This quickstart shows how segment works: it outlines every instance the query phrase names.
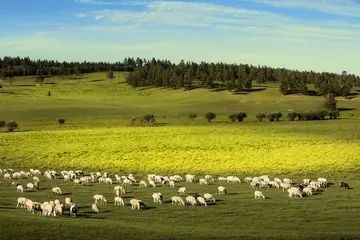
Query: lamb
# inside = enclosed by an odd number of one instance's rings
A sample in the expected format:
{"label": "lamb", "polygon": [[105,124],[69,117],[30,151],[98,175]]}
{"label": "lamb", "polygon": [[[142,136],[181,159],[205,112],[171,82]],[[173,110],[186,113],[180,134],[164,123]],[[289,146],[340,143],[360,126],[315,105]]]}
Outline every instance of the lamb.
{"label": "lamb", "polygon": [[195,206],[196,204],[196,200],[193,196],[190,196],[186,197],[185,201],[186,199],[186,203],[191,204],[189,205]]}
{"label": "lamb", "polygon": [[201,206],[207,206],[207,204],[204,198],[200,197],[197,198],[197,199],[199,202]]}
{"label": "lamb", "polygon": [[131,206],[133,210],[136,209],[140,210],[140,206],[142,206],[146,207],[146,205],[141,201],[143,200],[131,199],[130,202]]}
{"label": "lamb", "polygon": [[156,187],[155,182],[151,180],[150,182],[149,180],[149,186],[154,187]]}
{"label": "lamb", "polygon": [[227,191],[225,187],[221,186],[219,186],[218,189],[219,194],[227,194]]}
{"label": "lamb", "polygon": [[302,190],[307,196],[311,196],[312,194],[312,187],[310,186],[306,186],[308,187],[303,188],[303,190]]}
{"label": "lamb", "polygon": [[177,196],[174,196],[171,198],[172,204],[173,205],[179,204],[181,206],[185,206],[185,203],[182,198]]}
{"label": "lamb", "polygon": [[55,204],[54,211],[53,209],[54,216],[61,215],[63,214],[63,205],[61,204]]}
{"label": "lamb", "polygon": [[122,194],[125,194],[125,189],[121,186],[118,185],[114,187],[114,192],[113,190],[114,194],[117,190],[118,191]]}
{"label": "lamb", "polygon": [[96,213],[99,212],[97,205],[95,204],[96,203],[92,204],[92,211]]}
{"label": "lamb", "polygon": [[299,189],[297,188],[291,188],[287,190],[289,194],[289,197],[298,197],[302,198],[302,195]]}
{"label": "lamb", "polygon": [[255,191],[254,193],[255,199],[262,199],[260,198],[265,199],[265,197],[261,191]]}
{"label": "lamb", "polygon": [[107,202],[106,198],[102,195],[94,195],[93,198],[95,200],[95,204],[98,204],[107,203]]}
{"label": "lamb", "polygon": [[186,192],[186,188],[184,187],[180,187],[178,191],[178,194],[185,194]]}
{"label": "lamb", "polygon": [[115,205],[124,206],[125,205],[123,199],[120,197],[115,197],[114,199]]}
{"label": "lamb", "polygon": [[147,187],[147,183],[146,182],[142,180],[142,181],[139,182],[139,186],[142,187]]}
{"label": "lamb", "polygon": [[105,178],[105,183],[108,184],[113,184],[113,182],[111,178]]}
{"label": "lamb", "polygon": [[163,198],[161,193],[154,193],[152,196],[154,203],[162,204],[162,200]]}
{"label": "lamb", "polygon": [[207,181],[204,179],[203,178],[199,179],[200,186],[201,185],[207,185]]}
{"label": "lamb", "polygon": [[34,184],[30,183],[27,184],[27,188],[30,192],[31,191],[34,189]]}
{"label": "lamb", "polygon": [[212,202],[216,203],[214,202],[216,202],[215,199],[212,194],[206,193],[204,195],[205,200]]}
{"label": "lamb", "polygon": [[169,180],[169,187],[175,187],[175,183],[172,179],[170,182]]}
{"label": "lamb", "polygon": [[18,185],[17,188],[17,192],[19,192],[23,193],[24,190],[22,185]]}
{"label": "lamb", "polygon": [[52,189],[52,193],[58,195],[62,195],[63,194],[60,188],[59,187],[55,187]]}
{"label": "lamb", "polygon": [[27,200],[27,199],[23,197],[19,197],[17,200],[17,204],[16,207],[20,206],[19,205],[23,208],[25,208],[25,204]]}
{"label": "lamb", "polygon": [[345,189],[350,189],[349,185],[347,183],[343,182],[340,183],[340,188]]}

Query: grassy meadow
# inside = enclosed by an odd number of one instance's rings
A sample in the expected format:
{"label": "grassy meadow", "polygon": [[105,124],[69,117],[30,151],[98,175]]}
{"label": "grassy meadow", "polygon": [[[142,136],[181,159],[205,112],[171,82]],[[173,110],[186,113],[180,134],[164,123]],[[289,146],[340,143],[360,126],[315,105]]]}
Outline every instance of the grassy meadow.
{"label": "grassy meadow", "polygon": [[[204,89],[196,89],[189,91],[149,88],[133,89],[124,82],[125,73],[115,73],[116,78],[110,83],[106,78],[106,73],[87,74],[79,80],[55,78],[46,78],[44,86],[36,86],[33,77],[16,78],[12,85],[7,84],[0,91],[0,120],[16,120],[19,124],[19,130],[9,134],[5,129],[0,129],[0,168],[13,168],[17,170],[26,170],[33,168],[61,170],[66,169],[82,169],[86,171],[107,171],[117,174],[133,173],[141,180],[148,173],[167,174],[176,173],[180,174],[193,173],[200,177],[206,174],[243,177],[268,174],[272,177],[289,177],[300,183],[304,177],[325,177],[335,184],[309,197],[298,199],[291,199],[279,189],[261,189],[268,199],[254,200],[253,191],[248,184],[224,184],[231,193],[223,197],[217,194],[218,183],[203,186],[181,182],[177,186],[187,186],[189,194],[211,192],[220,202],[208,207],[174,207],[168,202],[158,206],[152,203],[151,196],[153,192],[162,192],[166,201],[178,191],[167,187],[148,188],[130,187],[125,197],[126,204],[133,196],[143,200],[149,207],[142,211],[132,211],[130,206],[117,208],[113,204],[112,186],[97,183],[90,186],[75,186],[60,179],[51,181],[41,178],[41,191],[18,193],[11,186],[11,182],[0,179],[0,203],[1,239],[82,239],[99,235],[103,239],[253,239],[265,238],[280,239],[360,239],[359,223],[360,171],[360,107],[359,89],[354,89],[351,99],[339,97],[337,106],[341,111],[339,120],[291,122],[284,118],[279,122],[257,122],[255,116],[259,112],[281,111],[284,117],[289,110],[299,111],[316,110],[322,107],[323,97],[296,95],[282,96],[276,84],[268,84],[255,87],[253,92],[233,95],[227,91],[216,92]],[[59,186],[80,205],[80,216],[74,220],[67,215],[58,218],[33,215],[25,210],[15,208],[17,198],[23,196],[38,201],[47,201],[55,199],[51,192],[52,186]],[[155,114],[156,127],[129,127],[129,118],[143,116],[147,114]],[[93,194],[103,194],[111,202],[105,206],[101,205],[99,214],[90,213]],[[241,111],[247,112],[248,116],[242,123],[231,123],[226,116]],[[205,113],[210,111],[216,113],[217,117],[210,125],[204,118]],[[339,184],[342,179],[354,189],[341,191]],[[62,128],[57,122],[60,117],[67,120]],[[191,111],[199,116],[193,120],[187,117]],[[24,185],[32,179],[19,181]],[[54,234],[58,228],[62,229],[60,234]],[[44,231],[37,229],[36,225],[41,226]]]}

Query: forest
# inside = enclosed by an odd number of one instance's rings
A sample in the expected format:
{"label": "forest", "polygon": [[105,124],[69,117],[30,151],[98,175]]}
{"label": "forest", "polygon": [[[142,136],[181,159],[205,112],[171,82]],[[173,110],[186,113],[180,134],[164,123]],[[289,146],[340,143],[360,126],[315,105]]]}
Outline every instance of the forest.
{"label": "forest", "polygon": [[[103,62],[62,62],[51,60],[32,60],[28,57],[23,58],[19,57],[4,57],[0,59],[0,76],[3,86],[5,82],[13,83],[12,82],[16,76],[39,76],[43,78],[53,76],[74,77],[78,77],[85,73],[102,72],[109,72],[108,76],[113,76],[112,71],[117,71],[130,72],[126,80],[133,88],[148,86],[187,90],[192,88],[225,89],[233,92],[250,91],[253,89],[253,84],[265,84],[271,82],[279,83],[279,90],[284,95],[295,93],[301,93],[307,95],[325,95],[331,93],[340,96],[347,96],[354,86],[360,86],[360,77],[346,72],[336,73],[292,70],[284,68],[274,68],[266,66],[257,66],[246,64],[209,63],[204,61],[200,63],[182,60],[180,63],[176,64],[168,60],[162,60],[153,58],[150,60],[139,58],[126,57],[124,60],[113,63]],[[308,89],[308,84],[313,84],[316,91]]]}

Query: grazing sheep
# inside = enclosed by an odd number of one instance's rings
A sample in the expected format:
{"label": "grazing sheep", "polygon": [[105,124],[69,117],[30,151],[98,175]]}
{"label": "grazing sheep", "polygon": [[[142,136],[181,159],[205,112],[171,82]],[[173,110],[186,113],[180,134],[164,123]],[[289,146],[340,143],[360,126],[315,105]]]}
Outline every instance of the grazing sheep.
{"label": "grazing sheep", "polygon": [[347,183],[343,182],[340,183],[340,188],[345,189],[350,189],[349,185]]}
{"label": "grazing sheep", "polygon": [[221,186],[219,186],[218,189],[219,194],[227,194],[227,191],[225,187]]}
{"label": "grazing sheep", "polygon": [[125,205],[123,199],[120,197],[115,197],[114,199],[115,205],[124,206]]}
{"label": "grazing sheep", "polygon": [[278,182],[274,181],[270,181],[269,184],[270,187],[275,188],[280,188],[280,186]]}
{"label": "grazing sheep", "polygon": [[18,172],[16,172],[12,174],[12,178],[15,179],[20,179],[21,178],[21,174]]}
{"label": "grazing sheep", "polygon": [[64,181],[70,181],[70,176],[68,175],[64,175]]}
{"label": "grazing sheep", "polygon": [[75,173],[76,175],[80,175],[84,176],[84,172],[81,170],[76,170]]}
{"label": "grazing sheep", "polygon": [[193,175],[188,174],[185,176],[186,182],[187,183],[191,183],[195,181],[196,181],[195,176]]}
{"label": "grazing sheep", "polygon": [[61,204],[55,204],[54,210],[53,213],[54,211],[54,216],[61,215],[63,214],[63,205]]}
{"label": "grazing sheep", "polygon": [[154,203],[162,204],[162,200],[163,198],[161,193],[154,193],[152,196]]}
{"label": "grazing sheep", "polygon": [[19,185],[21,184],[18,182],[12,182],[12,186],[15,188]]}
{"label": "grazing sheep", "polygon": [[224,177],[218,177],[217,181],[218,179],[218,182],[225,182],[228,180]]}
{"label": "grazing sheep", "polygon": [[70,207],[73,203],[72,204],[72,199],[68,197],[66,197],[64,203],[65,201],[65,205],[67,208],[71,208]]}
{"label": "grazing sheep", "polygon": [[61,204],[59,200],[57,199],[55,199],[54,204],[56,205],[60,205]]}
{"label": "grazing sheep", "polygon": [[142,187],[147,187],[147,183],[146,182],[142,180],[142,181],[139,182],[139,186]]}
{"label": "grazing sheep", "polygon": [[34,176],[33,179],[34,182],[40,182],[39,178],[36,176]]}
{"label": "grazing sheep", "polygon": [[108,184],[113,184],[113,182],[111,178],[105,178],[105,183]]}
{"label": "grazing sheep", "polygon": [[178,194],[185,194],[186,192],[186,188],[184,187],[180,187],[178,191]]}
{"label": "grazing sheep", "polygon": [[204,198],[200,197],[197,198],[197,199],[199,202],[201,206],[207,206],[207,204]]}
{"label": "grazing sheep", "polygon": [[120,177],[121,176],[115,175],[116,182],[120,184],[122,183],[122,181]]}
{"label": "grazing sheep", "polygon": [[52,193],[58,195],[62,195],[63,194],[60,188],[59,187],[56,187],[52,188]]}
{"label": "grazing sheep", "polygon": [[34,184],[30,183],[27,184],[27,188],[30,192],[31,191],[34,189]]}
{"label": "grazing sheep", "polygon": [[205,177],[204,177],[206,181],[213,181],[213,177],[210,175],[205,175]]}
{"label": "grazing sheep", "polygon": [[287,184],[292,185],[292,180],[288,179],[289,178],[285,178],[284,177],[283,182]]}
{"label": "grazing sheep", "polygon": [[261,184],[260,181],[252,181],[250,184],[253,189],[258,189],[256,188],[260,187]]}
{"label": "grazing sheep", "polygon": [[312,194],[312,187],[310,186],[306,186],[308,187],[303,188],[302,192],[303,190],[303,194],[304,192],[307,196],[311,196]]}
{"label": "grazing sheep", "polygon": [[81,183],[79,179],[76,179],[72,182],[74,182],[74,185],[80,185],[80,183]]}
{"label": "grazing sheep", "polygon": [[288,189],[292,186],[290,184],[286,183],[282,183],[284,182],[280,183],[280,186],[283,190],[284,193],[285,189]]}
{"label": "grazing sheep", "polygon": [[114,192],[115,194],[117,190],[118,191],[122,194],[125,194],[126,193],[125,189],[121,186],[118,185],[114,187]]}
{"label": "grazing sheep", "polygon": [[39,182],[34,182],[34,189],[35,187],[38,191],[39,189]]}
{"label": "grazing sheep", "polygon": [[4,180],[10,180],[11,179],[11,175],[9,173],[5,173],[4,176]]}
{"label": "grazing sheep", "polygon": [[186,197],[185,201],[186,199],[186,203],[191,204],[189,205],[195,206],[196,204],[196,200],[193,196],[190,196]]}
{"label": "grazing sheep", "polygon": [[169,187],[175,187],[175,183],[172,179],[170,182],[169,180]]}
{"label": "grazing sheep", "polygon": [[204,179],[203,178],[199,179],[200,186],[201,185],[207,185],[207,181]]}
{"label": "grazing sheep", "polygon": [[96,213],[100,212],[99,211],[99,210],[96,204],[94,204],[96,203],[92,204],[92,211]]}
{"label": "grazing sheep", "polygon": [[106,198],[102,195],[94,195],[93,198],[95,200],[95,204],[98,204],[107,203],[107,202]]}
{"label": "grazing sheep", "polygon": [[216,203],[214,202],[216,202],[215,199],[212,194],[206,193],[204,195],[205,200],[212,202]]}
{"label": "grazing sheep", "polygon": [[307,186],[308,185],[309,185],[311,180],[309,179],[303,179],[303,184]]}
{"label": "grazing sheep", "polygon": [[154,187],[156,187],[155,182],[151,180],[150,182],[149,180],[149,186]]}
{"label": "grazing sheep", "polygon": [[260,198],[265,199],[265,197],[261,191],[255,191],[254,193],[255,199],[262,199]]}
{"label": "grazing sheep", "polygon": [[73,214],[74,217],[76,217],[79,210],[79,208],[76,204],[72,204],[70,207],[70,213]]}
{"label": "grazing sheep", "polygon": [[133,210],[136,209],[140,210],[140,206],[146,207],[146,205],[141,201],[143,200],[131,199],[130,202],[131,206]]}
{"label": "grazing sheep", "polygon": [[124,179],[122,185],[125,186],[131,186],[132,184],[132,182],[128,179]]}
{"label": "grazing sheep", "polygon": [[121,192],[118,190],[115,191],[115,196],[120,197],[121,197]]}
{"label": "grazing sheep", "polygon": [[17,188],[17,192],[19,192],[23,193],[24,190],[22,185],[18,185]]}
{"label": "grazing sheep", "polygon": [[50,216],[52,214],[53,210],[54,210],[52,205],[48,204],[42,204],[41,207],[43,215],[47,215]]}
{"label": "grazing sheep", "polygon": [[287,190],[289,194],[289,197],[298,197],[302,198],[302,195],[299,189],[297,188],[291,188]]}
{"label": "grazing sheep", "polygon": [[237,177],[233,177],[232,182],[235,183],[241,183],[241,182],[240,178]]}
{"label": "grazing sheep", "polygon": [[250,177],[245,177],[244,180],[247,184],[248,183],[252,182],[252,178]]}
{"label": "grazing sheep", "polygon": [[172,203],[172,205],[177,205],[177,204],[181,206],[185,206],[185,203],[181,197],[177,196],[173,196],[171,199]]}
{"label": "grazing sheep", "polygon": [[320,185],[320,187],[324,188],[329,186],[327,180],[324,178],[318,178],[318,182]]}
{"label": "grazing sheep", "polygon": [[19,205],[23,208],[25,208],[25,204],[27,200],[27,199],[23,197],[19,197],[17,200],[17,204],[16,207],[20,206]]}

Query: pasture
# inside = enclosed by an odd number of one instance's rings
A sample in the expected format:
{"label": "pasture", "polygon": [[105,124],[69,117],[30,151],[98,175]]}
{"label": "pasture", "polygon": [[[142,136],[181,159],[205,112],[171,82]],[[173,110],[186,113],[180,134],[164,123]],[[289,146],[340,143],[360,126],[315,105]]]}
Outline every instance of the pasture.
{"label": "pasture", "polygon": [[[359,223],[360,209],[358,202],[360,195],[360,131],[359,90],[355,88],[351,99],[338,97],[338,107],[341,111],[340,119],[335,120],[291,122],[284,118],[279,122],[257,122],[255,116],[259,112],[281,111],[285,115],[291,109],[296,111],[317,110],[323,105],[322,97],[296,95],[282,96],[276,84],[256,85],[253,92],[234,95],[226,91],[217,92],[201,89],[186,91],[149,88],[133,89],[124,83],[124,73],[115,73],[116,78],[111,83],[105,79],[106,73],[87,74],[79,80],[63,79],[57,77],[46,79],[44,86],[36,86],[32,77],[17,78],[12,85],[7,84],[0,91],[0,120],[16,120],[19,124],[19,129],[11,134],[0,128],[0,168],[10,168],[27,171],[31,168],[62,170],[82,169],[87,173],[94,171],[108,171],[114,174],[126,174],[133,173],[138,180],[145,179],[148,173],[168,175],[190,173],[202,178],[206,174],[226,176],[233,175],[241,178],[266,174],[272,177],[288,177],[301,184],[303,178],[326,177],[333,185],[308,197],[292,199],[280,189],[262,188],[266,200],[254,200],[254,191],[249,184],[220,183],[230,191],[228,195],[217,195],[218,182],[203,186],[198,183],[178,183],[175,189],[161,186],[154,188],[127,187],[128,193],[124,196],[125,204],[133,197],[143,200],[148,207],[139,211],[131,210],[131,206],[119,207],[114,206],[113,186],[96,183],[85,186],[74,186],[73,182],[65,182],[61,179],[47,180],[41,176],[40,191],[19,193],[0,174],[0,239],[83,239],[99,236],[103,239],[255,239],[263,238],[278,239],[360,239]],[[16,208],[16,199],[21,196],[41,202],[57,199],[63,201],[65,196],[52,196],[51,189],[57,185],[80,206],[80,216],[74,219],[67,214],[59,217],[34,215],[22,208]],[[207,207],[173,206],[169,202],[171,196],[177,195],[177,188],[185,185],[190,196],[195,192],[202,195],[206,192],[213,193],[218,203]],[[129,118],[142,116],[154,113],[157,124],[153,127],[129,127]],[[94,194],[103,194],[109,201],[108,205],[99,205],[100,212],[96,214],[90,212]],[[247,112],[248,116],[242,123],[230,123],[227,115],[241,111]],[[166,203],[160,205],[152,203],[151,195],[155,192],[161,192]],[[216,113],[217,117],[210,125],[203,117],[208,110]],[[347,182],[353,189],[344,191],[338,187],[341,180]],[[56,121],[63,117],[66,121],[61,129]],[[195,120],[187,117],[190,111],[199,115]],[[25,186],[32,179],[23,179],[19,182]]]}
{"label": "pasture", "polygon": [[[40,177],[40,191],[18,193],[11,185],[11,180],[0,180],[1,188],[0,217],[2,221],[2,239],[82,239],[101,235],[103,239],[123,238],[128,239],[254,239],[262,238],[275,239],[321,239],[358,238],[360,234],[358,229],[359,219],[359,207],[357,200],[360,196],[359,190],[360,186],[359,181],[352,180],[346,181],[355,189],[345,190],[339,189],[339,181],[328,180],[334,185],[314,193],[313,196],[300,198],[289,198],[286,191],[275,188],[261,188],[266,200],[254,200],[254,191],[248,183],[220,183],[216,182],[200,186],[198,182],[192,183],[177,182],[175,188],[171,188],[157,184],[156,188],[149,187],[141,188],[136,184],[131,187],[125,187],[127,193],[123,196],[126,206],[115,206],[113,188],[116,184],[110,185],[102,183],[92,183],[87,186],[76,186],[71,182],[64,182],[63,179],[50,180]],[[80,206],[79,216],[75,219],[66,211],[63,216],[56,217],[33,214],[22,207],[16,208],[16,201],[18,197],[25,197],[40,202],[58,199],[63,202],[65,197],[69,197]],[[217,201],[216,205],[210,205],[206,207],[196,206],[171,206],[170,197],[177,195],[177,188],[184,185],[187,189],[187,194],[182,196],[192,195],[196,192],[201,195],[207,192],[213,194]],[[107,198],[108,204],[99,204],[99,213],[91,212],[92,197],[96,194],[102,194]],[[133,197],[143,200],[147,207],[139,211],[130,209],[129,202]],[[151,195],[155,192],[161,192],[164,197],[164,204],[153,204]],[[63,196],[52,195],[51,188],[58,185],[64,192]],[[216,188],[221,185],[228,189],[228,195],[219,195]],[[23,185],[33,180],[31,178],[18,181]],[[291,178],[297,183],[302,183],[302,178]],[[134,176],[139,180],[147,177]]]}

